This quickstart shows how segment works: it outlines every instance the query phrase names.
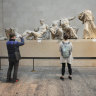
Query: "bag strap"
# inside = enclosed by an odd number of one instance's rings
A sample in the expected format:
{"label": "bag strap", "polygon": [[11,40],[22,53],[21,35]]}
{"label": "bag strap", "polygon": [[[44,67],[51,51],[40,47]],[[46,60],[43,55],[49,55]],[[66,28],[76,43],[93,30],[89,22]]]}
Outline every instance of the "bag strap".
{"label": "bag strap", "polygon": [[15,42],[13,40],[13,45],[15,49]]}
{"label": "bag strap", "polygon": [[14,40],[13,45],[16,52],[15,42]]}

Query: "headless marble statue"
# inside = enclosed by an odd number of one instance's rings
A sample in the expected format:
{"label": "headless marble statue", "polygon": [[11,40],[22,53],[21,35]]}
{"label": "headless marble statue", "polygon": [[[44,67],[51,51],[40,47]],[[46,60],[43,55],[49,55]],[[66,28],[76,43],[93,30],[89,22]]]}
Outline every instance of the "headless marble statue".
{"label": "headless marble statue", "polygon": [[49,30],[51,33],[51,39],[62,39],[63,37],[63,32],[62,28],[58,25],[58,20],[57,20],[55,21],[54,21],[52,25],[49,29]]}
{"label": "headless marble statue", "polygon": [[9,39],[9,35],[12,33],[15,33],[16,37],[17,40],[20,36],[21,38],[21,35],[17,32],[14,31],[16,30],[11,28],[9,29],[5,29],[5,33],[8,40]]}
{"label": "headless marble statue", "polygon": [[60,25],[62,28],[63,32],[67,34],[70,40],[71,39],[78,38],[77,33],[78,29],[74,28],[70,26],[70,21],[76,18],[74,16],[73,18],[69,18],[68,20],[68,18],[64,18],[60,19]]}
{"label": "headless marble statue", "polygon": [[39,26],[38,30],[30,31],[25,31],[22,35],[23,37],[27,35],[26,39],[27,39],[33,36],[36,41],[38,38],[42,38],[43,34],[46,33],[47,29],[48,29],[48,25],[44,23],[44,22],[43,18],[41,21],[40,19],[40,28]]}

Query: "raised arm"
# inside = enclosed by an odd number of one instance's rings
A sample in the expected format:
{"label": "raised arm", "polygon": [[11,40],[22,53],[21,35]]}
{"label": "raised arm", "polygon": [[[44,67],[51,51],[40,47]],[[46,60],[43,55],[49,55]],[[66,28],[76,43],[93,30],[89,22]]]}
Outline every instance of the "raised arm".
{"label": "raised arm", "polygon": [[24,45],[24,38],[23,37],[19,38],[21,39],[21,42],[17,42],[17,45],[20,46]]}
{"label": "raised arm", "polygon": [[77,17],[75,16],[68,19],[70,21],[75,19]]}

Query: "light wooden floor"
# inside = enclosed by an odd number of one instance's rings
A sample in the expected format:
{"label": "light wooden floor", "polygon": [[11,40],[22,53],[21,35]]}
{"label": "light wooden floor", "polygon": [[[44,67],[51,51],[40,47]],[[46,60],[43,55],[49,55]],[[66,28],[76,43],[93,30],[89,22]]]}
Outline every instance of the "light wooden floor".
{"label": "light wooden floor", "polygon": [[60,75],[60,72],[61,68],[59,67],[40,67],[36,68],[36,72],[31,72],[32,68],[31,66],[19,66],[18,78],[21,80],[19,82],[14,84],[10,83],[6,83],[5,80],[6,80],[6,76],[7,68],[9,66],[2,66],[3,70],[0,71],[0,96],[96,96],[96,67],[86,68],[82,68],[74,67],[73,70],[73,80],[71,81],[67,78],[68,74],[67,69],[66,67],[66,73],[64,82],[59,79]]}

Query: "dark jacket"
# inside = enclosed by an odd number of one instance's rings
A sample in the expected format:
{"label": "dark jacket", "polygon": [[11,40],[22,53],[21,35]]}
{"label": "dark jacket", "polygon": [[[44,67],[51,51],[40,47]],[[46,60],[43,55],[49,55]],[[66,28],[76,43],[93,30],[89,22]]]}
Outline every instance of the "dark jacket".
{"label": "dark jacket", "polygon": [[[19,46],[25,45],[24,44],[24,40],[25,39],[21,38],[21,42],[16,41],[13,39],[9,39],[11,40],[7,41],[6,45],[7,45],[8,54],[9,60],[17,60],[18,57],[20,60],[21,54],[20,56]],[[18,53],[17,55],[15,54]]]}

